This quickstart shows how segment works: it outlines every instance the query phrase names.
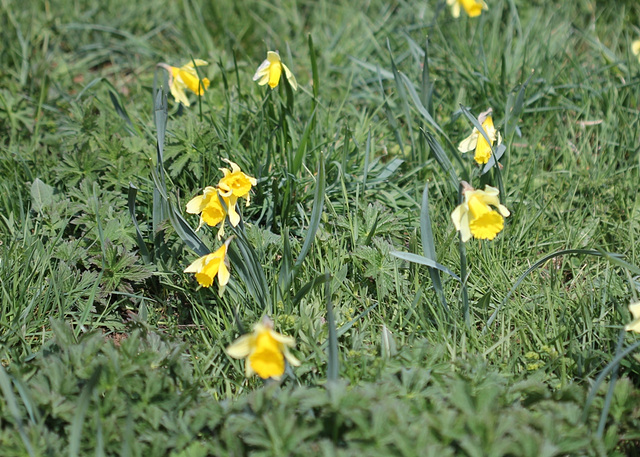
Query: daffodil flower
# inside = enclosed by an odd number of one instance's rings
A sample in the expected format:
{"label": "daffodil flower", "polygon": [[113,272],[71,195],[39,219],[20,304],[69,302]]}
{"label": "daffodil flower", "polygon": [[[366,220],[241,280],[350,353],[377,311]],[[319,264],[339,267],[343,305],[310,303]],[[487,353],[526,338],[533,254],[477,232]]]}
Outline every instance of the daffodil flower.
{"label": "daffodil flower", "polygon": [[[226,206],[228,210],[231,205],[230,199],[219,195],[218,189],[212,186],[208,186],[203,190],[203,194],[195,197],[188,202],[186,208],[187,213],[194,214],[200,214],[200,221],[197,230],[201,228],[204,223],[210,226],[214,227],[223,222],[227,214]],[[218,234],[218,239],[224,235],[224,225],[222,225]],[[235,206],[235,199],[232,204]],[[222,205],[223,201],[225,206]]]}
{"label": "daffodil flower", "polygon": [[626,325],[625,328],[626,331],[632,331],[640,333],[640,302],[629,305],[629,310],[633,317],[633,321]]}
{"label": "daffodil flower", "polygon": [[463,181],[463,190],[464,202],[460,205],[452,212],[451,217],[455,227],[460,232],[462,241],[466,242],[472,237],[479,239],[492,240],[504,228],[504,217],[508,217],[510,213],[508,209],[499,202],[499,189],[487,185],[484,190],[475,190],[467,183]]}
{"label": "daffodil flower", "polygon": [[637,57],[639,62],[640,62],[640,39],[633,41],[631,45],[631,50],[633,54],[633,55]]}
{"label": "daffodil flower", "polygon": [[464,139],[458,146],[458,150],[463,153],[475,150],[474,160],[479,164],[486,164],[491,156],[493,143],[497,140],[497,144],[500,144],[502,140],[500,133],[495,129],[491,115],[492,111],[491,108],[479,115],[478,119],[483,129],[491,141],[490,145],[476,127],[474,128],[470,136]]}
{"label": "daffodil flower", "polygon": [[470,17],[476,17],[480,15],[483,9],[488,11],[488,6],[484,1],[480,0],[447,0],[447,4],[451,6],[452,14],[453,18],[458,18],[460,16],[461,6]]}
{"label": "daffodil flower", "polygon": [[217,275],[219,287],[219,294],[222,295],[225,287],[229,280],[230,274],[227,266],[226,253],[232,237],[225,241],[225,242],[219,249],[212,253],[199,258],[187,267],[184,271],[186,273],[195,273],[195,278],[201,286],[207,288],[212,285],[215,278]]}
{"label": "daffodil flower", "polygon": [[231,170],[224,168],[219,168],[223,173],[223,178],[219,181],[218,188],[221,194],[225,197],[229,197],[232,195],[239,198],[242,197],[246,197],[247,201],[246,205],[249,206],[250,199],[249,194],[251,187],[257,185],[257,180],[243,173],[237,164],[227,159],[221,159],[231,165]]}
{"label": "daffodil flower", "polygon": [[187,88],[199,96],[203,95],[204,91],[209,88],[210,82],[208,78],[199,78],[195,67],[208,65],[208,62],[200,59],[196,59],[181,67],[174,67],[164,63],[157,64],[168,71],[170,76],[169,83],[171,93],[177,103],[181,103],[188,108],[190,104],[185,92]]}
{"label": "daffodil flower", "polygon": [[246,378],[256,374],[263,379],[271,378],[279,380],[285,370],[285,360],[292,366],[300,366],[300,361],[290,353],[289,348],[296,346],[294,338],[277,333],[273,329],[273,321],[265,315],[262,320],[254,326],[252,333],[241,336],[225,350],[228,355],[237,359],[245,359],[245,372]]}
{"label": "daffodil flower", "polygon": [[257,185],[257,180],[243,173],[237,164],[227,159],[222,159],[231,166],[231,170],[224,168],[220,168],[224,176],[219,182],[217,188],[222,198],[225,199],[225,204],[228,200],[227,209],[230,223],[235,227],[240,222],[240,217],[236,210],[236,203],[238,198],[245,197],[247,207],[250,203],[250,193],[251,187]]}
{"label": "daffodil flower", "polygon": [[264,60],[257,70],[253,78],[254,81],[258,81],[259,86],[267,84],[273,89],[278,85],[283,69],[289,83],[294,90],[297,90],[297,82],[295,77],[286,65],[283,64],[278,53],[270,50],[267,54],[267,59]]}

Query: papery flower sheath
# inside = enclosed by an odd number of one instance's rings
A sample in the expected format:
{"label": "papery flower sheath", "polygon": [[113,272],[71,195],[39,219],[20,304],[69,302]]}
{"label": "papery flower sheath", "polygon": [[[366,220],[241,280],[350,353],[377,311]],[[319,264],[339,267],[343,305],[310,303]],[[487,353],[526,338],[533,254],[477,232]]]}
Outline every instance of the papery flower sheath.
{"label": "papery flower sheath", "polygon": [[464,201],[452,212],[451,217],[455,227],[461,233],[461,239],[464,243],[472,237],[479,239],[492,240],[504,228],[504,217],[508,217],[510,213],[508,209],[499,202],[499,189],[487,185],[484,190],[475,190],[468,183],[463,182],[463,191]]}
{"label": "papery flower sheath", "polygon": [[629,310],[632,314],[633,318],[632,322],[631,322],[625,326],[625,331],[632,331],[640,333],[640,302],[629,305]]}
{"label": "papery flower sheath", "polygon": [[478,120],[481,124],[485,132],[491,141],[490,145],[476,127],[474,128],[470,136],[464,139],[458,146],[458,150],[463,153],[475,150],[474,160],[479,164],[486,164],[491,156],[493,143],[497,140],[497,144],[500,144],[502,139],[500,133],[495,129],[491,115],[493,110],[490,109],[480,114]]}
{"label": "papery flower sheath", "polygon": [[460,16],[461,7],[463,8],[469,17],[476,17],[480,15],[483,9],[487,11],[488,7],[487,4],[481,0],[447,0],[447,4],[451,6],[452,16],[456,18]]}
{"label": "papery flower sheath", "polygon": [[190,104],[184,89],[188,89],[198,95],[203,95],[204,91],[209,87],[210,83],[209,79],[205,78],[200,79],[195,67],[205,66],[209,63],[200,59],[196,59],[181,67],[174,67],[163,63],[157,64],[168,71],[170,75],[169,83],[171,92],[176,102],[181,103],[188,108]]}
{"label": "papery flower sheath", "polygon": [[300,366],[300,361],[290,353],[289,349],[295,346],[295,339],[273,331],[273,321],[265,315],[262,320],[254,326],[252,333],[241,336],[227,348],[226,352],[230,356],[237,359],[245,359],[245,375],[250,378],[254,373],[264,379],[272,378],[278,380],[285,372],[285,360],[292,366]]}
{"label": "papery flower sheath", "polygon": [[184,271],[186,273],[195,273],[195,278],[201,286],[207,288],[212,285],[215,278],[217,275],[219,287],[219,294],[222,295],[224,288],[228,282],[230,275],[227,264],[226,255],[228,246],[232,238],[229,238],[221,247],[214,252],[199,258],[187,267]]}
{"label": "papery flower sheath", "polygon": [[289,83],[294,90],[297,90],[297,82],[295,77],[286,65],[282,62],[278,52],[269,51],[267,54],[267,59],[264,60],[257,70],[253,77],[253,81],[258,81],[259,86],[267,84],[273,89],[278,85],[283,69]]}

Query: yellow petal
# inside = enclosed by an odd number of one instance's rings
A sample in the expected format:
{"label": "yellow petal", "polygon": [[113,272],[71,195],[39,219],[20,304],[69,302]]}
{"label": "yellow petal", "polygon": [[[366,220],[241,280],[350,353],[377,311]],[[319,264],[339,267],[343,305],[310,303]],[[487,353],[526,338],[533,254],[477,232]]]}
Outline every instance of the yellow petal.
{"label": "yellow petal", "polygon": [[285,75],[289,83],[294,90],[297,90],[298,85],[295,77],[293,74],[286,65],[282,64],[281,65],[285,72]]}
{"label": "yellow petal", "polygon": [[196,273],[200,272],[203,268],[206,256],[203,256],[191,263],[184,271],[186,273]]}
{"label": "yellow petal", "polygon": [[481,13],[483,8],[486,9],[486,5],[482,1],[474,0],[460,0],[464,9],[470,17],[478,17]]}
{"label": "yellow petal", "polygon": [[198,214],[203,211],[202,210],[204,205],[203,206],[204,196],[202,195],[198,195],[192,199],[188,202],[186,208],[186,212],[190,214]]}
{"label": "yellow petal", "polygon": [[250,353],[254,344],[253,338],[253,334],[247,334],[240,337],[226,349],[226,353],[233,358],[238,359],[247,357]]}
{"label": "yellow petal", "polygon": [[186,95],[184,90],[185,86],[181,79],[174,77],[172,82],[170,88],[171,93],[177,103],[182,103],[184,106],[189,107],[190,103]]}
{"label": "yellow petal", "polygon": [[282,71],[282,67],[281,63],[277,62],[278,63],[272,63],[269,68],[269,78],[268,83],[272,90],[278,85],[281,75]]}
{"label": "yellow petal", "polygon": [[471,151],[475,149],[477,145],[479,133],[477,129],[474,129],[471,135],[460,142],[458,146],[458,150],[463,153]]}

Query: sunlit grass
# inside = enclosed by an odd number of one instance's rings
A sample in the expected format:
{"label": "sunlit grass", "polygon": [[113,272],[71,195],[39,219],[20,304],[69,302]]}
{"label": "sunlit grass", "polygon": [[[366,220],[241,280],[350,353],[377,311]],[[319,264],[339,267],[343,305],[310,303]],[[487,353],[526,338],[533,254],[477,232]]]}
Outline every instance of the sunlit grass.
{"label": "sunlit grass", "polygon": [[[607,401],[605,382],[582,421],[583,408],[595,380],[615,360],[620,331],[632,319],[627,307],[639,293],[640,65],[630,46],[639,36],[640,7],[633,1],[616,3],[494,0],[479,17],[454,19],[444,2],[215,2],[109,1],[101,3],[0,1],[0,152],[0,446],[7,455],[254,455],[543,455],[624,455],[637,451],[639,365],[633,355],[622,359],[613,396]],[[187,214],[186,203],[222,179],[227,158],[256,180],[248,207],[239,199],[240,224],[226,224],[231,276],[225,291],[201,287],[185,267],[221,245],[214,227],[197,228],[200,214]],[[277,332],[294,337],[300,367],[287,367],[281,383],[245,377],[245,361],[229,358],[224,349],[268,313]],[[495,185],[510,214],[494,241],[468,240],[462,250],[451,217],[463,178],[477,189]],[[456,149],[488,107],[503,141],[502,167],[482,174],[471,153],[460,155]],[[185,91],[191,107],[180,106],[171,95],[159,61],[182,65],[197,58],[209,62],[197,71],[211,83],[201,96]],[[277,51],[297,80],[297,91],[284,77],[276,87],[260,86],[252,79],[267,51]],[[596,432],[602,410],[608,410],[603,436]],[[624,333],[621,348],[632,346],[639,337]],[[425,235],[425,183],[431,234]]]}

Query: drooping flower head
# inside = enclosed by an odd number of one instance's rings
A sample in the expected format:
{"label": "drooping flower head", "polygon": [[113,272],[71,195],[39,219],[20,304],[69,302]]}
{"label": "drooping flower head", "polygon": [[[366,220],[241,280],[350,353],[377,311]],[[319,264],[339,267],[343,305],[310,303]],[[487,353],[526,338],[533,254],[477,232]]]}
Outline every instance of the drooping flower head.
{"label": "drooping flower head", "polygon": [[492,240],[504,228],[504,217],[508,217],[510,213],[508,209],[499,202],[499,189],[487,185],[484,190],[475,190],[468,183],[463,182],[463,191],[464,201],[452,212],[451,217],[455,227],[460,232],[462,241],[466,242],[472,237],[479,239]]}
{"label": "drooping flower head", "polygon": [[269,51],[267,54],[267,59],[264,60],[257,70],[253,77],[253,81],[258,81],[258,85],[264,85],[268,83],[273,90],[279,83],[283,69],[289,83],[294,90],[297,90],[297,82],[295,77],[286,65],[281,60],[278,52]]}
{"label": "drooping flower head", "polygon": [[629,310],[632,314],[633,318],[632,322],[631,322],[625,326],[625,331],[632,331],[640,333],[640,302],[629,305]]}
{"label": "drooping flower head", "polygon": [[639,62],[640,62],[640,39],[633,41],[631,45],[631,50],[633,54],[633,55],[637,57]]}
{"label": "drooping flower head", "polygon": [[460,16],[461,6],[470,17],[476,17],[480,15],[483,9],[488,11],[488,6],[484,1],[480,0],[447,0],[447,4],[451,6],[452,14],[453,18],[458,18]]}
{"label": "drooping flower head", "polygon": [[168,71],[170,76],[169,80],[170,90],[176,102],[181,103],[188,108],[190,104],[185,92],[187,88],[198,95],[203,95],[204,91],[209,87],[210,83],[209,79],[205,78],[200,79],[195,67],[208,65],[208,62],[200,59],[196,59],[181,67],[175,67],[162,63],[157,65]]}
{"label": "drooping flower head", "polygon": [[240,337],[225,350],[229,356],[238,359],[245,358],[245,372],[246,378],[256,374],[263,379],[272,378],[278,380],[285,372],[285,360],[292,366],[300,366],[300,361],[290,353],[289,348],[296,346],[294,338],[277,333],[273,329],[273,321],[265,315],[262,320],[254,326],[253,332]]}
{"label": "drooping flower head", "polygon": [[493,143],[497,140],[497,144],[501,144],[501,134],[495,129],[491,115],[493,110],[490,108],[479,115],[478,120],[491,141],[490,145],[476,127],[474,128],[470,136],[466,138],[459,144],[458,149],[460,152],[465,153],[475,149],[474,160],[479,164],[486,164],[491,156]]}
{"label": "drooping flower head", "polygon": [[187,267],[184,271],[186,273],[195,273],[195,278],[201,286],[207,288],[212,285],[215,277],[218,276],[219,294],[222,295],[224,288],[228,282],[230,275],[227,264],[226,255],[229,244],[233,236],[225,241],[219,249],[212,253],[199,258]]}
{"label": "drooping flower head", "polygon": [[[230,205],[230,199],[220,196],[217,188],[208,185],[203,191],[203,194],[195,197],[187,203],[186,212],[192,214],[200,214],[200,221],[197,230],[205,223],[210,226],[214,227],[223,222],[227,214],[227,211],[222,203],[224,203],[228,209]],[[218,239],[224,235],[224,226],[221,226],[218,236]]]}

